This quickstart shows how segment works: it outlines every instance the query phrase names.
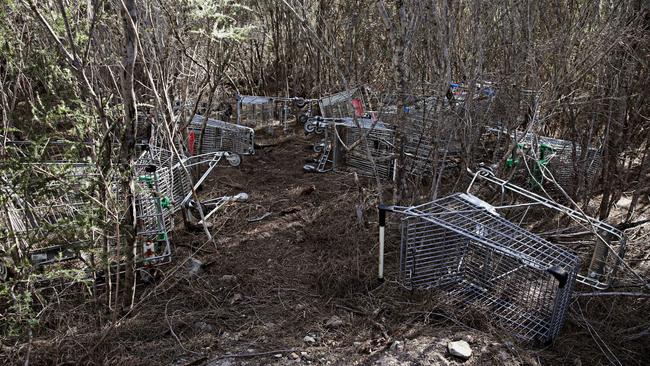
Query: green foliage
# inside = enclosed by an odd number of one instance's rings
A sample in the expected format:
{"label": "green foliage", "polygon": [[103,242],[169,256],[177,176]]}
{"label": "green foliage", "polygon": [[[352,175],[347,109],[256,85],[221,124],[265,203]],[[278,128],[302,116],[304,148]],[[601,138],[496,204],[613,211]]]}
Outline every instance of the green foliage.
{"label": "green foliage", "polygon": [[225,40],[241,41],[247,38],[250,33],[254,28],[252,25],[240,25],[237,18],[253,10],[248,7],[230,0],[189,0],[187,3],[191,21],[191,26],[188,30],[190,33],[209,38],[216,41]]}

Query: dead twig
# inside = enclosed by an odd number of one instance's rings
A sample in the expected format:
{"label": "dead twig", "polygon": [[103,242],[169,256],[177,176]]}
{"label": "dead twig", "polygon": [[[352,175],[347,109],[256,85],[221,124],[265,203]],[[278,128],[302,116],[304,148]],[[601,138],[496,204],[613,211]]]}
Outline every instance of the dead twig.
{"label": "dead twig", "polygon": [[261,352],[250,353],[230,354],[223,355],[216,358],[210,360],[208,363],[218,360],[222,359],[231,358],[247,358],[272,355],[295,352],[300,350],[293,348],[291,349],[284,349],[276,350]]}
{"label": "dead twig", "polygon": [[256,222],[262,221],[264,219],[272,215],[274,213],[272,212],[268,212],[260,216],[255,218],[247,219],[247,222],[251,223]]}

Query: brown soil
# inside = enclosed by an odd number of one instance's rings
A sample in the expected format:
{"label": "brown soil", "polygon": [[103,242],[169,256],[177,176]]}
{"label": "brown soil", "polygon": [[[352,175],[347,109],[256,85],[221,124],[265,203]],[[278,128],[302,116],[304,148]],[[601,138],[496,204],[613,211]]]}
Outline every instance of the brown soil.
{"label": "brown soil", "polygon": [[[355,183],[353,175],[345,173],[310,174],[302,172],[303,158],[315,157],[304,137],[297,136],[278,145],[258,149],[255,155],[244,159],[241,168],[222,168],[206,182],[200,195],[207,198],[246,192],[251,196],[248,202],[231,204],[212,222],[215,242],[206,242],[205,234],[186,232],[181,226],[172,239],[175,245],[174,262],[164,268],[156,282],[140,286],[136,308],[114,327],[98,327],[108,322],[93,315],[103,306],[87,301],[61,302],[60,308],[47,310],[54,315],[46,320],[31,342],[3,349],[5,362],[21,360],[29,353],[31,364],[189,365],[328,364],[436,365],[462,363],[446,352],[447,340],[467,339],[475,352],[472,358],[462,364],[571,364],[604,362],[586,328],[575,318],[571,319],[559,342],[543,349],[514,343],[505,332],[491,328],[484,315],[449,306],[443,297],[430,292],[405,290],[396,282],[399,238],[396,223],[391,223],[388,237],[386,283],[380,284],[376,278],[377,246],[376,201],[371,182],[361,178],[362,194]],[[203,272],[191,277],[186,269],[189,256],[203,262]],[[363,222],[358,221],[355,206],[363,201]],[[335,315],[343,324],[326,325]],[[601,313],[611,312],[612,306],[602,306]],[[638,355],[639,364],[646,355]]]}

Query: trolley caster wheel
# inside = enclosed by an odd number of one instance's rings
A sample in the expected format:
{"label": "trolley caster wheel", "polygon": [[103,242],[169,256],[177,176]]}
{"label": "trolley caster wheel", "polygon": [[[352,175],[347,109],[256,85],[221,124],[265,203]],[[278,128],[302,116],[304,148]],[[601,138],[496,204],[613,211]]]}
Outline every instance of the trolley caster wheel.
{"label": "trolley caster wheel", "polygon": [[310,134],[314,132],[316,130],[316,126],[315,123],[311,122],[306,122],[303,128],[306,134]]}
{"label": "trolley caster wheel", "polygon": [[226,156],[226,160],[227,160],[230,166],[234,167],[238,167],[241,163],[241,157],[237,154],[230,154]]}
{"label": "trolley caster wheel", "polygon": [[319,153],[323,151],[325,146],[323,143],[317,143],[319,144],[314,144],[313,149],[313,151]]}
{"label": "trolley caster wheel", "polygon": [[318,126],[317,128],[316,126],[315,133],[318,134],[323,134],[325,130],[323,127]]}
{"label": "trolley caster wheel", "polygon": [[303,108],[307,103],[304,99],[300,98],[295,100],[294,101],[294,105],[298,108]]}
{"label": "trolley caster wheel", "polygon": [[304,114],[303,114],[298,117],[298,119],[299,123],[303,125],[307,122],[309,118],[308,115]]}

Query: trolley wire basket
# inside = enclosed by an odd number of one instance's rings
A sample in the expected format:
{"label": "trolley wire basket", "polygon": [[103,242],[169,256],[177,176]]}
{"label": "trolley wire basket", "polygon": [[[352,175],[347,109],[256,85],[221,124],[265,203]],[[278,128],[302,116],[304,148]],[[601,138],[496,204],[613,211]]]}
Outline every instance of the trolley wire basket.
{"label": "trolley wire basket", "polygon": [[414,207],[384,206],[380,209],[380,247],[380,277],[383,278],[383,248],[385,217],[385,211],[401,213],[400,280],[408,288],[438,289],[446,293],[451,301],[461,303],[490,315],[494,322],[523,340],[545,342],[550,341],[558,334],[564,322],[580,263],[579,257],[570,251],[555,245],[503,218],[488,204],[469,194],[458,193]]}
{"label": "trolley wire basket", "polygon": [[[382,122],[366,118],[324,118],[319,117],[309,119],[305,126],[305,130],[309,129],[317,132],[320,130],[327,131],[324,141],[318,144],[323,147],[323,153],[319,161],[319,166],[331,161],[333,169],[347,168],[365,176],[378,176],[382,179],[390,180],[393,176],[394,162],[394,147],[395,133],[393,127]],[[346,150],[359,140],[362,141],[351,150]],[[328,157],[331,152],[332,158]]]}
{"label": "trolley wire basket", "polygon": [[[195,115],[188,127],[188,149],[191,155],[198,153],[225,152],[241,155],[250,155],[254,154],[254,143],[255,133],[252,128],[238,125],[206,117],[199,115]],[[204,122],[206,128],[203,130]]]}
{"label": "trolley wire basket", "polygon": [[473,179],[467,191],[483,197],[490,197],[502,215],[551,242],[574,251],[579,255],[583,263],[577,275],[577,282],[601,290],[616,286],[626,286],[645,285],[645,281],[635,274],[624,261],[627,239],[624,232],[609,224],[589,216],[580,210],[564,206],[549,198],[536,194],[508,181],[496,177],[493,172],[485,168],[481,168],[475,172],[471,172]]}
{"label": "trolley wire basket", "polygon": [[346,118],[354,116],[357,117],[365,117],[366,111],[367,88],[362,86],[349,89],[329,96],[321,97],[318,101],[321,116],[327,118]]}
{"label": "trolley wire basket", "polygon": [[271,134],[273,134],[273,129],[280,126],[285,133],[291,130],[290,124],[293,119],[305,121],[302,112],[303,108],[308,107],[306,115],[310,117],[313,100],[295,97],[273,97],[242,95],[238,95],[236,103],[237,120],[237,124],[250,127],[256,131],[264,129]]}

